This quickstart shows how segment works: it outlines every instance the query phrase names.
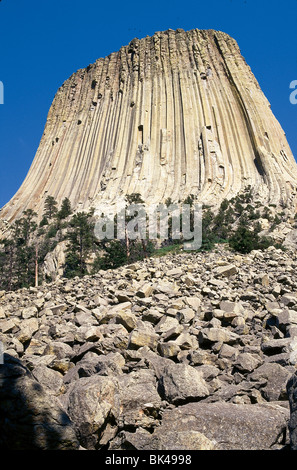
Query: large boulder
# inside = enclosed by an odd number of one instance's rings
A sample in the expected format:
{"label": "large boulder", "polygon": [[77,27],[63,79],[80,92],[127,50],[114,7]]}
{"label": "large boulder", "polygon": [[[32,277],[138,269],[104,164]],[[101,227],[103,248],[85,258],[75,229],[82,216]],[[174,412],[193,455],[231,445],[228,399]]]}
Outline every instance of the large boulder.
{"label": "large boulder", "polygon": [[89,450],[99,449],[115,436],[119,429],[123,427],[134,428],[138,426],[150,428],[157,424],[155,420],[158,416],[161,403],[161,399],[157,391],[156,379],[153,372],[149,370],[141,370],[113,377],[101,376],[97,374],[76,380],[69,391],[66,405],[68,413],[75,425],[82,446]]}
{"label": "large boulder", "polygon": [[162,397],[170,403],[176,404],[180,404],[184,402],[198,400],[207,397],[209,394],[209,390],[201,372],[186,364],[177,364],[173,363],[166,366],[159,380],[159,391]]}
{"label": "large boulder", "polygon": [[253,382],[258,382],[261,391],[264,397],[268,401],[273,401],[282,400],[287,397],[286,388],[286,384],[292,374],[284,367],[278,364],[274,363],[264,363],[253,372],[249,375],[249,379]]}
{"label": "large boulder", "polygon": [[286,430],[289,418],[289,412],[286,408],[276,405],[240,405],[221,402],[207,403],[203,402],[191,403],[164,412],[161,426],[157,428],[153,435],[154,439],[158,438],[159,448],[165,449],[170,435],[176,434],[177,443],[181,442],[181,436],[188,435],[188,440],[183,441],[183,449],[194,450],[201,445],[201,433],[217,450],[258,450],[279,449],[284,446]]}
{"label": "large boulder", "polygon": [[67,411],[74,423],[77,434],[81,444],[84,448],[95,451],[104,439],[104,432],[112,426],[118,407],[116,403],[116,393],[117,385],[113,379],[105,376],[96,375],[89,377],[84,377],[75,381],[68,394]]}
{"label": "large boulder", "polygon": [[57,397],[35,380],[30,371],[17,359],[4,354],[4,363],[0,367],[0,450],[78,450],[79,444],[73,424],[59,402]]}

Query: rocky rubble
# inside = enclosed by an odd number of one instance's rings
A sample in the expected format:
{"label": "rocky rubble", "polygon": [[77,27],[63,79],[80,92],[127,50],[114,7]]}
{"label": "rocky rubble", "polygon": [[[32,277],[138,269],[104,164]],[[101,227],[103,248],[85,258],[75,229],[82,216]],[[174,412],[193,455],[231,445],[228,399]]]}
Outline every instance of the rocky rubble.
{"label": "rocky rubble", "polygon": [[150,259],[127,266],[72,280],[58,279],[54,283],[15,292],[0,292],[0,340],[4,346],[4,362],[0,367],[0,447],[17,449],[182,450],[264,450],[297,449],[296,428],[296,401],[297,326],[296,253],[269,248],[265,251],[254,251],[247,255],[236,255],[220,244],[213,253],[186,253]]}

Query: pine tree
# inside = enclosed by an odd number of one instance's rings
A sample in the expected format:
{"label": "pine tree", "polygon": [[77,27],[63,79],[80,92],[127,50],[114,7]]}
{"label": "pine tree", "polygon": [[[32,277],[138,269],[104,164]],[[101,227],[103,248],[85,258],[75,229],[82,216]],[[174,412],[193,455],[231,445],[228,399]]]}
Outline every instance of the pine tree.
{"label": "pine tree", "polygon": [[[127,254],[126,245],[125,241],[115,239],[113,240],[103,240],[100,245],[101,250],[97,254],[96,258],[93,264],[93,272],[96,272],[101,269],[103,270],[112,269],[125,265],[128,261]],[[103,254],[100,252],[103,251]]]}
{"label": "pine tree", "polygon": [[17,282],[17,287],[29,287],[35,285],[35,248],[31,245],[22,244],[18,246],[16,250],[15,275]]}
{"label": "pine tree", "polygon": [[87,258],[94,248],[95,244],[94,223],[92,217],[92,213],[87,213],[79,212],[73,216],[70,222],[70,229],[67,236],[69,243],[67,250],[65,270],[64,273],[66,277],[82,276],[87,273]]}
{"label": "pine tree", "polygon": [[53,196],[47,196],[44,206],[44,216],[47,220],[51,220],[57,213],[58,211],[57,207],[57,203]]}
{"label": "pine tree", "polygon": [[0,244],[0,290],[6,290],[10,291],[14,289],[13,275],[15,247],[14,240],[10,239],[3,239]]}
{"label": "pine tree", "polygon": [[28,286],[32,284],[32,277],[34,281],[34,266],[33,245],[34,234],[37,227],[35,220],[35,214],[31,209],[24,212],[23,217],[14,222],[14,223],[11,227],[11,234],[10,238],[2,241],[2,248],[1,265],[4,261],[2,284],[6,290],[13,290],[22,287]]}
{"label": "pine tree", "polygon": [[35,220],[36,214],[33,210],[29,209],[23,213],[23,217],[15,221],[11,228],[11,237],[3,242],[4,252],[6,262],[5,271],[7,279],[6,283],[6,289],[13,290],[17,288],[26,287],[34,284],[35,272],[35,267],[36,255],[35,257],[36,247],[35,242],[37,225]]}
{"label": "pine tree", "polygon": [[[126,250],[127,260],[133,261],[147,256],[147,244],[145,240],[141,239],[141,243],[142,249],[139,250],[139,241],[135,240],[130,240],[128,236],[127,229],[127,224],[131,221],[133,217],[126,215],[125,220],[125,234]],[[133,204],[140,205],[145,204],[140,193],[134,193],[125,196],[126,204],[126,211],[128,206]],[[138,256],[137,254],[138,251]]]}
{"label": "pine tree", "polygon": [[58,219],[62,220],[65,219],[72,214],[72,210],[70,201],[67,197],[63,199],[60,210],[57,213],[57,215]]}
{"label": "pine tree", "polygon": [[228,200],[224,199],[221,204],[219,210],[217,214],[213,220],[213,225],[212,229],[215,237],[218,242],[227,240],[230,234],[231,226],[232,222],[234,222],[234,212],[232,208],[229,204]]}
{"label": "pine tree", "polygon": [[216,237],[212,228],[212,224],[214,217],[214,213],[208,208],[203,212],[202,221],[202,242],[201,251],[209,251],[213,249],[214,245],[216,242]]}
{"label": "pine tree", "polygon": [[21,232],[20,233],[24,244],[28,244],[30,239],[34,233],[37,228],[37,225],[35,219],[37,215],[32,209],[27,209],[29,210],[24,211],[23,216],[20,220],[19,222],[20,224],[20,228]]}
{"label": "pine tree", "polygon": [[250,229],[250,225],[247,216],[244,214],[241,218],[238,226],[234,233],[230,238],[229,243],[230,247],[237,251],[241,253],[246,254],[254,250],[261,250],[265,249],[274,244],[273,240],[268,237],[260,237],[259,233],[261,229],[260,225],[257,221]]}

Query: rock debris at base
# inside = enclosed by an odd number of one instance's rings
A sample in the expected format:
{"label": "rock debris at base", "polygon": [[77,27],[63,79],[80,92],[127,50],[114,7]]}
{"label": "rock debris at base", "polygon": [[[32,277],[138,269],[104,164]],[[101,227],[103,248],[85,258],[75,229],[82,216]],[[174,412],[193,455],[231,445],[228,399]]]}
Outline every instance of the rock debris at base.
{"label": "rock debris at base", "polygon": [[150,259],[127,266],[72,280],[63,279],[35,288],[23,289],[16,292],[0,292],[0,340],[4,346],[4,362],[0,367],[0,449],[177,450],[297,450],[297,374],[297,292],[296,253],[270,248],[265,251],[254,251],[247,255],[236,255],[220,244],[212,253],[185,253]]}

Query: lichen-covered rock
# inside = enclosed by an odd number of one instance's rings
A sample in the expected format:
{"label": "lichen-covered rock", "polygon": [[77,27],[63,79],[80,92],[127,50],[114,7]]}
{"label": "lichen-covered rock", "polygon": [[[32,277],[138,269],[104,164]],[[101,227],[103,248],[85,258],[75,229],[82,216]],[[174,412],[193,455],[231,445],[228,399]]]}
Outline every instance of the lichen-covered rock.
{"label": "lichen-covered rock", "polygon": [[[124,375],[107,377],[95,374],[87,378],[79,378],[70,389],[66,406],[68,414],[74,423],[81,443],[86,449],[99,449],[106,442],[106,429],[109,429],[109,439],[115,436],[118,429],[124,427],[128,428],[142,426],[149,428],[153,426],[161,405],[161,399],[157,391],[156,379],[152,371],[140,370]],[[113,435],[110,434],[113,428]]]}
{"label": "lichen-covered rock", "polygon": [[111,378],[98,375],[94,375],[86,378],[81,378],[74,383],[69,392],[67,403],[67,412],[75,426],[78,437],[82,446],[90,450],[98,448],[105,429],[109,421],[113,419],[118,412],[118,408],[116,400],[117,383]]}
{"label": "lichen-covered rock", "polygon": [[[286,441],[286,431],[289,412],[287,409],[277,405],[240,405],[229,403],[218,402],[214,403],[206,403],[200,402],[180,406],[173,410],[166,411],[163,416],[162,425],[154,432],[153,437],[158,436],[166,436],[168,432],[178,434],[196,432],[204,434],[207,439],[215,444],[216,448],[220,450],[268,450],[282,448]],[[199,437],[197,441],[199,444]]]}

